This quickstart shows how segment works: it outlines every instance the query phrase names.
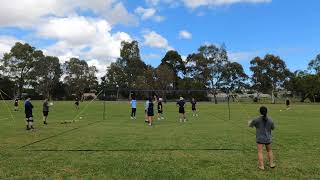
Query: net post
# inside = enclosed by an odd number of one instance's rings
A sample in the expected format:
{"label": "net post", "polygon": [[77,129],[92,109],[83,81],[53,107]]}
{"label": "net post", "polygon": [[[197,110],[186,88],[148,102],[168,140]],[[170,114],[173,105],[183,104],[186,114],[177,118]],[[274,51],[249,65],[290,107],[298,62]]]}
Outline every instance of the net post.
{"label": "net post", "polygon": [[101,119],[105,120],[106,106],[106,82],[105,77],[102,77],[101,79],[103,83],[103,118]]}
{"label": "net post", "polygon": [[227,95],[228,105],[228,109],[229,117],[228,115],[229,121],[231,120],[231,116],[230,103],[230,91],[228,87]]}

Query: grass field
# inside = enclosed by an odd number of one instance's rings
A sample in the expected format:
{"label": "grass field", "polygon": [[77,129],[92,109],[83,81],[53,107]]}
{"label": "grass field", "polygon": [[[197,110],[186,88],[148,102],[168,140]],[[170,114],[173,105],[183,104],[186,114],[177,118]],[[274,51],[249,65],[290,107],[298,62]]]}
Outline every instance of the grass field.
{"label": "grass field", "polygon": [[[108,102],[106,106],[106,119],[103,121],[103,102],[93,102],[85,109],[86,103],[81,104],[81,111],[76,111],[73,106],[73,102],[54,102],[49,115],[48,126],[42,124],[41,101],[34,101],[35,132],[26,132],[23,111],[13,113],[13,119],[2,101],[0,105],[0,179],[271,179],[320,179],[320,106],[314,105],[293,105],[291,110],[279,111],[285,107],[281,105],[269,105],[270,115],[275,121],[274,141],[273,145],[277,168],[273,170],[268,168],[264,171],[257,170],[257,163],[254,130],[247,127],[247,120],[258,115],[258,105],[248,104],[231,104],[231,120],[228,119],[228,110],[226,104],[199,103],[200,117],[192,118],[190,111],[188,113],[189,118],[187,123],[178,123],[177,109],[174,103],[165,104],[165,120],[155,122],[154,127],[149,127],[144,123],[143,112],[143,102],[139,103],[137,121],[132,121],[129,116],[130,109],[128,103]],[[74,119],[78,120],[74,123],[60,124],[64,121],[70,121]]]}

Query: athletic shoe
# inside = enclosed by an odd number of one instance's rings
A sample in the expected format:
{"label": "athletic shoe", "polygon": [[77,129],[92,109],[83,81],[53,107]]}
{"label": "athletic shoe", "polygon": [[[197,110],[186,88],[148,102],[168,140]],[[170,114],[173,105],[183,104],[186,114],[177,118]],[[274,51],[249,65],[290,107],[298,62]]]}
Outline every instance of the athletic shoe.
{"label": "athletic shoe", "polygon": [[182,123],[182,119],[180,119],[180,123]]}
{"label": "athletic shoe", "polygon": [[276,166],[277,165],[274,164],[270,165],[270,168],[274,169]]}
{"label": "athletic shoe", "polygon": [[262,167],[258,166],[258,169],[261,170],[265,170],[264,166],[260,166]]}
{"label": "athletic shoe", "polygon": [[131,118],[132,121],[133,119],[133,117],[129,117]]}
{"label": "athletic shoe", "polygon": [[162,120],[166,118],[162,117],[161,117]]}
{"label": "athletic shoe", "polygon": [[159,121],[162,119],[158,118],[158,122]]}

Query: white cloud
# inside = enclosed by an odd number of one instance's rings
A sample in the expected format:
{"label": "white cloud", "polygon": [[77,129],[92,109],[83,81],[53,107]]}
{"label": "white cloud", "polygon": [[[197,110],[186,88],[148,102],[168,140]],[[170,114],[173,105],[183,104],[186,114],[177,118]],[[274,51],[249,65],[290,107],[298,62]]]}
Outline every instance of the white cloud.
{"label": "white cloud", "polygon": [[144,38],[144,45],[146,45],[155,48],[159,48],[168,50],[172,50],[173,48],[169,45],[168,40],[159,34],[154,31],[146,31],[143,36]]}
{"label": "white cloud", "polygon": [[[53,18],[45,24],[40,27],[38,31],[39,36],[46,38],[55,39],[57,42],[44,50],[46,54],[59,57],[61,63],[68,61],[72,57],[76,57],[82,59],[90,60],[94,60],[99,61],[100,65],[104,67],[114,61],[120,56],[121,41],[131,41],[131,37],[127,33],[121,32],[111,33],[112,28],[108,22],[104,20],[100,19],[90,18],[84,17],[74,16],[69,18]],[[102,72],[102,68],[97,67],[100,73],[105,73],[106,67]]]}
{"label": "white cloud", "polygon": [[161,3],[165,5],[167,7],[171,7],[169,8],[180,6],[178,5],[182,3],[178,0],[145,0],[145,1],[148,6],[155,7],[161,4]]}
{"label": "white cloud", "polygon": [[10,52],[11,48],[13,47],[16,42],[24,42],[20,40],[19,40],[14,37],[8,36],[0,36],[0,58],[2,58],[4,54],[5,53]]}
{"label": "white cloud", "polygon": [[[121,41],[131,41],[130,35],[124,32],[111,32],[113,25],[118,23],[127,24],[136,23],[136,16],[132,14],[128,11],[120,0],[55,0],[0,0],[0,27],[13,27],[24,28],[36,32],[36,36],[31,36],[40,40],[54,40],[55,43],[47,47],[41,47],[45,54],[59,57],[61,64],[67,61],[72,57],[88,60],[92,64],[96,64],[100,75],[105,73],[106,67],[120,56]],[[12,37],[8,37],[0,36],[0,57],[4,52],[8,52],[17,40]],[[85,17],[78,15],[80,11],[91,11],[96,18]]]}
{"label": "white cloud", "polygon": [[253,59],[255,57],[260,55],[261,53],[257,51],[253,52],[228,52],[229,58],[231,61],[240,62],[245,61],[249,61]]}
{"label": "white cloud", "polygon": [[155,15],[156,11],[154,8],[144,8],[140,6],[135,9],[135,13],[139,14],[143,20],[149,19]]}
{"label": "white cloud", "polygon": [[186,6],[190,8],[197,8],[201,6],[219,6],[230,5],[238,3],[268,3],[272,1],[273,0],[182,0],[185,5]]}
{"label": "white cloud", "polygon": [[109,22],[113,24],[118,23],[126,24],[135,22],[135,19],[133,15],[129,13],[122,3],[117,0],[93,0],[89,1],[85,0],[41,0],[0,0],[0,26],[8,26],[29,27],[33,27],[42,21],[46,21],[48,16],[53,16],[64,17],[76,14],[78,10],[88,10],[92,11],[100,16],[104,17]]}
{"label": "white cloud", "polygon": [[156,22],[161,22],[165,19],[164,18],[163,16],[156,15],[157,11],[155,8],[144,8],[140,6],[135,9],[135,13],[139,15],[140,17],[141,15],[141,19],[144,20],[152,19],[153,20]]}
{"label": "white cloud", "polygon": [[185,30],[181,30],[179,33],[179,38],[184,39],[191,39],[192,38],[192,34],[189,32]]}
{"label": "white cloud", "polygon": [[94,59],[92,60],[91,60],[87,62],[89,66],[95,66],[97,68],[98,72],[96,75],[100,81],[101,76],[102,77],[106,74],[106,70],[107,68],[110,64],[110,62],[106,61],[105,62],[100,60],[101,61]]}
{"label": "white cloud", "polygon": [[150,5],[151,6],[157,6],[159,4],[160,0],[145,0],[146,4]]}

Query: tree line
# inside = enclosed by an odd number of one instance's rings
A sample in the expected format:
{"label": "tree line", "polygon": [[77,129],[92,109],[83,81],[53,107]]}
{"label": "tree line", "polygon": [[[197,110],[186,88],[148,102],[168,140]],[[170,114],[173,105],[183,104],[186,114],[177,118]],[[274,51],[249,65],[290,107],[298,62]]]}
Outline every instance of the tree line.
{"label": "tree line", "polygon": [[[107,89],[125,89],[127,92],[121,92],[123,96],[127,96],[130,90],[163,90],[161,96],[166,97],[166,91],[201,90],[206,90],[212,94],[217,103],[216,95],[220,92],[231,93],[242,93],[249,92],[270,94],[274,101],[279,91],[286,91],[295,96],[300,97],[302,102],[308,99],[313,102],[320,102],[320,54],[314,59],[310,61],[308,69],[303,71],[291,72],[287,67],[286,63],[279,56],[268,54],[263,57],[255,57],[250,62],[251,77],[246,74],[241,64],[232,61],[229,57],[225,46],[207,45],[201,46],[196,52],[189,54],[184,61],[180,54],[174,50],[169,50],[162,59],[159,67],[153,67],[145,63],[140,56],[140,51],[138,41],[121,42],[120,57],[108,67],[106,75],[99,81],[96,75],[98,69],[94,66],[89,66],[85,60],[81,60],[77,58],[72,58],[68,61],[62,64],[57,57],[47,56],[40,50],[27,44],[18,42],[11,48],[10,52],[5,53],[0,61],[0,89],[5,93],[15,97],[21,97],[26,93],[31,94],[40,98],[47,97],[55,99],[70,99],[76,97],[80,97],[85,93],[91,92],[96,93],[100,91],[105,87]],[[205,98],[206,94],[200,93],[196,95]]]}

